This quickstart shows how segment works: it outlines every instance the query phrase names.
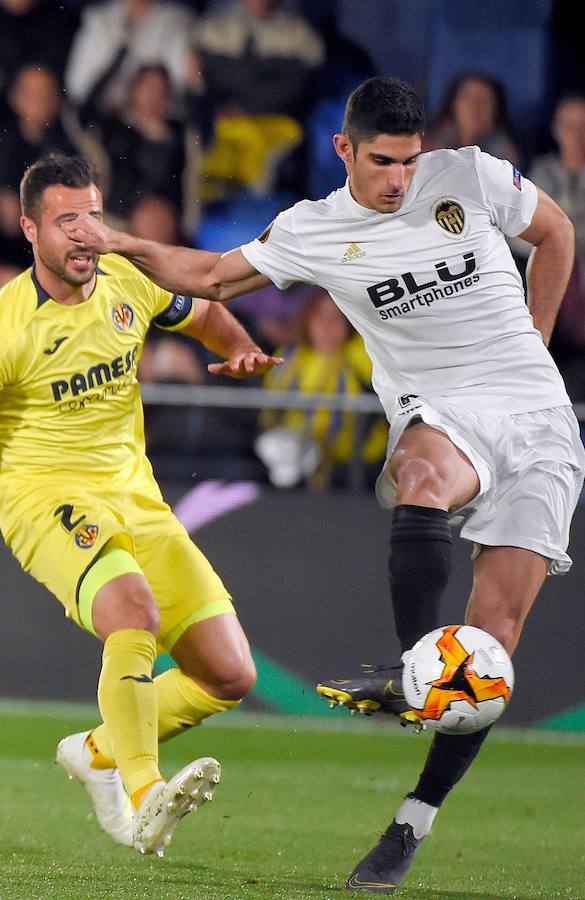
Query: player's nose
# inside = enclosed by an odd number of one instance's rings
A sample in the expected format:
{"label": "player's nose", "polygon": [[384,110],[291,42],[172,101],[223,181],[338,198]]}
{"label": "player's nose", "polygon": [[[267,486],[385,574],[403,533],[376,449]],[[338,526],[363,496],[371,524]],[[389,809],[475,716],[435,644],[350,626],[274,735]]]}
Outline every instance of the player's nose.
{"label": "player's nose", "polygon": [[392,166],[389,172],[388,185],[391,193],[399,192],[405,187],[405,176],[403,166]]}

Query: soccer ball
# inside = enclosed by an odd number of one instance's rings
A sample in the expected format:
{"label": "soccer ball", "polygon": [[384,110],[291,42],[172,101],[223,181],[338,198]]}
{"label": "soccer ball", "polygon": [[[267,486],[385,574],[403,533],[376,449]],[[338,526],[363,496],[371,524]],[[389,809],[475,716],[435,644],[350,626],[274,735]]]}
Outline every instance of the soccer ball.
{"label": "soccer ball", "polygon": [[403,685],[406,701],[422,722],[424,729],[451,734],[460,734],[478,731],[490,725],[501,715],[508,703],[514,686],[514,670],[508,654],[499,642],[485,631],[469,625],[450,625],[432,631],[419,640],[410,651],[404,653]]}

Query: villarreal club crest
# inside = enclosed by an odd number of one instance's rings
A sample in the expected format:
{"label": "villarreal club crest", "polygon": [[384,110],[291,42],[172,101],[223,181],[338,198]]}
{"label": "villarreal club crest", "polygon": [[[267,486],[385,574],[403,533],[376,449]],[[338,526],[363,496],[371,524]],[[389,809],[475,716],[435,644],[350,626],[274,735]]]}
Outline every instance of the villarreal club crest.
{"label": "villarreal club crest", "polygon": [[93,524],[87,524],[78,528],[75,534],[75,544],[81,549],[90,549],[96,542],[99,530],[98,526]]}
{"label": "villarreal club crest", "polygon": [[132,327],[134,320],[134,312],[131,306],[125,302],[121,302],[112,308],[112,321],[116,329],[121,332],[128,332]]}

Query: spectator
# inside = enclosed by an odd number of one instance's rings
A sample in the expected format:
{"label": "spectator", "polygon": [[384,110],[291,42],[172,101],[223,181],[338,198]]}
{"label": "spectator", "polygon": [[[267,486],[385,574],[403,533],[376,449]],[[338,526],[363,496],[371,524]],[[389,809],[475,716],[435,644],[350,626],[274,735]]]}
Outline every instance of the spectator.
{"label": "spectator", "polygon": [[340,27],[340,4],[335,0],[322,0],[317,4],[312,0],[296,0],[295,6],[320,35],[325,47],[325,60],[319,74],[318,84],[313,85],[319,98],[345,99],[349,93],[363,81],[377,74],[377,70],[371,57],[365,48],[358,42],[350,38]]}
{"label": "spectator", "polygon": [[213,11],[203,20],[197,34],[198,43],[202,53],[207,82],[216,104],[223,109],[234,108],[240,113],[255,114],[279,114],[298,117],[307,109],[309,79],[324,58],[324,48],[318,35],[303,19],[283,6],[280,0],[236,0],[220,12]]}
{"label": "spectator", "polygon": [[180,216],[175,205],[165,198],[152,194],[146,194],[139,199],[130,210],[128,221],[128,229],[130,233],[148,240],[152,240],[175,245],[185,245],[187,242],[182,232]]}
{"label": "spectator", "polygon": [[16,266],[0,261],[0,287],[4,286],[10,280],[18,275],[23,270]]}
{"label": "spectator", "polygon": [[346,98],[360,83],[376,74],[374,63],[365,49],[340,30],[338,5],[335,1],[316,4],[311,0],[305,0],[300,5],[302,11],[318,29],[325,46],[325,61],[312,88],[314,92],[314,105],[305,127],[307,156],[305,189],[301,194],[310,198],[324,197],[338,188],[341,170],[340,161],[333,146],[331,135],[337,132],[343,120]]}
{"label": "spectator", "polygon": [[521,152],[508,116],[505,90],[502,84],[490,76],[477,72],[467,72],[458,76],[447,89],[436,118],[436,125],[424,141],[424,150],[443,148],[456,149],[463,146],[477,145],[483,150],[497,157],[509,160],[516,165],[521,165]]}
{"label": "spectator", "polygon": [[184,5],[156,0],[108,0],[88,7],[83,11],[81,24],[74,41],[66,71],[66,87],[74,105],[81,106],[93,92],[96,86],[110,69],[115,70],[115,76],[109,81],[107,94],[103,98],[104,107],[109,112],[122,106],[131,78],[138,69],[146,65],[162,65],[168,71],[173,88],[180,93],[185,88],[186,68],[185,62],[195,17]]}
{"label": "spectator", "polygon": [[21,270],[32,264],[32,256],[30,252],[30,246],[24,238],[20,225],[20,209],[18,195],[12,190],[0,187],[0,266],[7,266],[10,273],[14,269]]}
{"label": "spectator", "polygon": [[324,47],[317,33],[298,15],[284,8],[280,0],[238,0],[219,12],[213,10],[204,18],[197,33],[197,45],[201,53],[208,89],[217,112],[215,145],[206,162],[204,189],[208,198],[221,197],[232,186],[249,188],[260,194],[272,189],[276,180],[275,172],[284,157],[300,144],[303,134],[300,122],[307,111],[314,93],[309,81],[324,60]]}
{"label": "spectator", "polygon": [[561,99],[556,106],[552,124],[552,133],[559,150],[536,159],[529,173],[530,179],[549,194],[559,205],[572,221],[576,231],[576,253],[573,271],[558,317],[550,348],[565,380],[568,392],[573,401],[585,402],[585,95],[571,94]]}
{"label": "spectator", "polygon": [[107,75],[79,109],[80,123],[97,135],[107,155],[108,185],[106,192],[106,209],[109,214],[124,222],[136,200],[149,194],[155,194],[169,201],[185,216],[186,224],[192,228],[198,218],[198,196],[194,190],[197,179],[193,170],[201,134],[210,135],[211,120],[201,83],[191,82],[192,86],[185,94],[188,115],[185,121],[173,115],[176,105],[170,76],[163,65],[148,64],[136,69],[128,83],[127,98],[119,113],[105,114],[100,111],[99,94],[107,88]]}
{"label": "spectator", "polygon": [[313,296],[315,292],[314,286],[299,284],[293,285],[282,292],[272,284],[267,287],[249,294],[234,298],[230,303],[230,309],[240,318],[244,318],[247,330],[254,335],[255,340],[272,354],[277,348],[294,344],[298,335],[298,317],[302,308]]}
{"label": "spectator", "polygon": [[[205,379],[204,366],[199,354],[199,345],[181,335],[155,329],[150,334],[145,344],[139,367],[140,379],[147,382],[202,383]],[[128,229],[130,233],[145,239],[176,245],[185,243],[181,231],[180,220],[176,207],[166,199],[152,195],[146,195],[139,200],[131,210],[128,219]],[[176,411],[170,408],[164,411],[174,418]]]}
{"label": "spectator", "polygon": [[[306,481],[314,487],[322,487],[331,483],[344,483],[347,479],[349,462],[357,451],[368,464],[382,460],[385,454],[387,430],[380,418],[381,427],[375,427],[360,448],[355,446],[358,436],[355,412],[344,413],[322,409],[315,411],[266,409],[260,416],[261,432],[256,442],[257,453],[267,467],[270,480],[278,487],[291,487]],[[265,388],[298,391],[305,394],[340,394],[359,395],[370,384],[371,366],[362,341],[325,290],[314,288],[312,297],[298,315],[298,344],[283,349],[279,355],[285,356],[285,364],[264,379]]]}
{"label": "spectator", "polygon": [[23,65],[34,63],[50,69],[61,79],[70,47],[79,23],[78,14],[66,4],[56,3],[52,0],[0,0],[0,91],[4,91],[14,72]]}
{"label": "spectator", "polygon": [[23,268],[31,264],[28,242],[23,237],[20,226],[19,186],[24,170],[40,157],[52,152],[71,154],[78,152],[80,135],[65,107],[58,77],[49,69],[40,65],[28,64],[16,71],[7,94],[9,113],[0,132],[0,235],[3,247],[0,257],[5,261]]}

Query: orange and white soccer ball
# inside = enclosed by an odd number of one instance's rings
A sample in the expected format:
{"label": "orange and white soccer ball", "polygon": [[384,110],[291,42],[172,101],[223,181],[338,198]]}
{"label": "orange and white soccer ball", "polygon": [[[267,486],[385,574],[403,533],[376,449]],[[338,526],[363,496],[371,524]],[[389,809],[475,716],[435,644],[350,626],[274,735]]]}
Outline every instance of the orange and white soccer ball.
{"label": "orange and white soccer ball", "polygon": [[478,731],[490,725],[499,718],[509,702],[514,684],[514,670],[509,656],[501,644],[485,631],[469,625],[449,625],[432,631],[419,640],[412,649],[403,654],[403,685],[406,701],[422,722],[424,729],[453,734],[468,733]]}

